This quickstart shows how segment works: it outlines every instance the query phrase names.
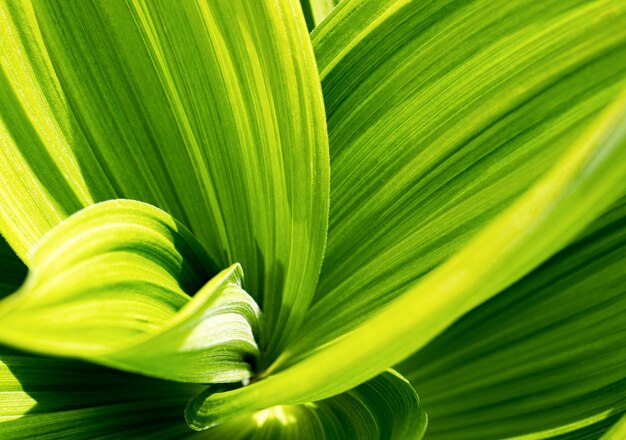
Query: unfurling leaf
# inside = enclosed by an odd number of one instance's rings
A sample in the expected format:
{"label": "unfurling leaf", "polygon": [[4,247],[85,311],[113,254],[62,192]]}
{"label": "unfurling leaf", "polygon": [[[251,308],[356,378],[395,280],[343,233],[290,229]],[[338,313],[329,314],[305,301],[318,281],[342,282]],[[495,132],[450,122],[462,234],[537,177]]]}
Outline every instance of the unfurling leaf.
{"label": "unfurling leaf", "polygon": [[31,253],[32,270],[20,291],[0,302],[0,341],[11,345],[41,353],[76,357],[125,370],[165,379],[200,383],[241,381],[251,376],[251,361],[259,354],[253,334],[258,331],[259,309],[242,288],[242,271],[238,264],[215,275],[215,266],[201,246],[186,228],[158,209],[141,202],[118,200],[94,205],[78,212],[48,232]]}
{"label": "unfurling leaf", "polygon": [[[231,421],[208,431],[208,439],[235,438],[268,438],[280,440],[305,438],[343,440],[357,439],[364,440],[420,440],[426,431],[427,419],[415,391],[405,379],[395,371],[389,370],[351,390],[317,402],[273,407]],[[206,398],[217,390],[210,388],[190,402],[186,410],[186,416],[190,426],[197,430],[210,428],[213,418],[212,409]]]}

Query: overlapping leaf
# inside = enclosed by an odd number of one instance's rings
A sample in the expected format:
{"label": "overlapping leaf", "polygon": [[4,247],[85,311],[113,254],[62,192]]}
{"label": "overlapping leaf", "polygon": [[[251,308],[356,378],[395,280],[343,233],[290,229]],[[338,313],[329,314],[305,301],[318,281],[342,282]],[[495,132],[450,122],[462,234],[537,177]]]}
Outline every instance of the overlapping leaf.
{"label": "overlapping leaf", "polygon": [[109,201],[92,206],[78,212],[47,233],[34,250],[31,259],[33,267],[23,288],[0,303],[0,339],[3,343],[43,353],[78,357],[151,376],[190,382],[235,382],[249,377],[252,370],[247,360],[258,354],[253,332],[257,329],[258,309],[255,303],[241,288],[242,272],[237,265],[214,276],[215,270],[207,254],[188,231],[164,212],[144,203],[132,201]]}
{"label": "overlapping leaf", "polygon": [[[322,106],[310,48],[296,1],[167,3],[137,2],[8,2],[0,6],[0,15],[9,25],[0,31],[0,42],[21,49],[0,59],[0,104],[17,110],[0,119],[0,230],[35,272],[20,294],[5,300],[0,326],[1,340],[47,353],[72,355],[135,372],[186,381],[238,381],[251,375],[246,357],[257,354],[252,335],[257,309],[242,288],[238,265],[220,274],[201,289],[215,269],[191,235],[163,215],[144,206],[138,220],[88,217],[105,204],[83,211],[56,227],[65,217],[96,201],[121,196],[149,201],[177,215],[198,236],[219,268],[241,260],[248,275],[246,287],[261,301],[270,321],[264,341],[270,362],[290,340],[309,306],[322,256],[327,215],[328,171]],[[334,177],[329,245],[316,304],[299,339],[271,369],[280,372],[237,391],[201,395],[190,408],[190,420],[200,428],[226,422],[214,435],[233,435],[236,420],[248,427],[240,436],[295,435],[290,416],[298,420],[300,432],[336,436],[371,409],[356,395],[377,385],[382,375],[348,392],[424,345],[455,320],[527,273],[567,243],[626,189],[625,107],[621,101],[596,120],[597,113],[623,88],[626,69],[626,7],[618,0],[587,2],[390,1],[347,0],[315,31],[314,38],[327,103]],[[617,404],[593,397],[577,411],[552,411],[530,420],[527,431],[544,435],[598,432],[619,416]],[[449,431],[471,429],[489,436],[508,426],[488,424],[503,413],[482,413],[475,409],[498,393],[485,392]],[[122,413],[154,406],[118,407],[122,426],[131,420]],[[530,409],[564,397],[556,391]],[[617,333],[603,341],[622,348]],[[620,379],[611,373],[589,383]],[[573,388],[582,394],[592,389],[586,384]],[[504,408],[517,409],[516,402],[499,402]],[[485,425],[471,425],[474,412]],[[329,416],[338,410],[345,418],[338,421]],[[333,340],[314,353],[310,348]],[[465,387],[481,387],[479,378]],[[304,402],[322,399],[315,408]],[[438,414],[459,409],[452,404]],[[356,398],[358,405],[342,412]]]}
{"label": "overlapping leaf", "polygon": [[618,440],[623,439],[626,435],[626,416],[624,416],[607,432],[606,432],[602,438],[602,440]]}
{"label": "overlapping leaf", "polygon": [[[322,399],[352,388],[405,358],[431,340],[460,317],[526,274],[568,243],[625,191],[626,173],[626,94],[607,108],[602,114],[547,174],[511,206],[486,227],[459,252],[359,327],[315,351],[304,358],[247,387],[208,396],[204,405],[211,410],[208,424],[218,424],[244,413],[279,404],[293,404]],[[287,351],[284,358],[291,358]]]}
{"label": "overlapping leaf", "polygon": [[1,106],[13,110],[2,113],[0,163],[0,230],[23,259],[46,231],[79,208],[111,197],[141,200],[164,209],[191,229],[221,268],[240,261],[245,269],[247,290],[264,304],[270,334],[275,326],[274,351],[284,344],[308,307],[320,268],[326,233],[329,183],[328,150],[321,90],[309,37],[296,0],[167,2],[147,0],[106,2],[13,0],[0,4],[0,46],[13,48],[2,53],[0,80]]}
{"label": "overlapping leaf", "polygon": [[312,34],[321,75],[328,118],[332,173],[331,208],[328,245],[315,301],[295,350],[304,352],[349,330],[455,253],[475,234],[535,182],[563,154],[590,121],[626,84],[626,4],[622,1],[491,1],[407,1],[345,0]]}
{"label": "overlapping leaf", "polygon": [[[427,418],[420,405],[419,398],[408,382],[394,371],[388,371],[354,389],[330,398],[313,403],[298,405],[273,407],[232,421],[208,431],[207,438],[256,439],[326,439],[340,440],[344,439],[383,440],[420,440],[426,430]],[[206,396],[215,390],[209,389],[194,400],[187,409],[190,425],[197,429],[206,428],[207,415],[203,406]]]}
{"label": "overlapping leaf", "polygon": [[195,437],[185,422],[182,413],[187,399],[198,391],[199,386],[162,381],[131,375],[73,360],[34,356],[0,347],[0,393],[2,400],[0,407],[0,437],[7,440],[46,439],[139,438],[145,439],[180,438]]}
{"label": "overlapping leaf", "polygon": [[626,322],[623,318],[626,307],[626,200],[622,200],[591,226],[584,235],[523,279],[466,316],[398,367],[421,393],[431,420],[428,436],[434,439],[469,439],[511,438],[525,435],[540,439],[561,434],[576,435],[580,430],[626,411]]}
{"label": "overlapping leaf", "polygon": [[[44,439],[118,438],[131,436],[135,438],[189,438],[196,437],[184,420],[183,413],[187,400],[202,390],[200,386],[154,380],[99,367],[79,361],[52,357],[39,357],[0,346],[0,438],[10,440],[39,438]],[[14,292],[21,286],[27,269],[4,242],[2,246],[2,263],[0,267],[0,282],[6,295]]]}

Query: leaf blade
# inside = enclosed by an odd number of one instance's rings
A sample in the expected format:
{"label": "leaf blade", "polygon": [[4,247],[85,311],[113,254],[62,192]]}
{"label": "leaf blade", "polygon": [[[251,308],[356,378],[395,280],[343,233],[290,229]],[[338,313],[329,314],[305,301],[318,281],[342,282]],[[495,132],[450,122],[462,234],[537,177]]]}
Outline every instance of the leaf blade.
{"label": "leaf blade", "polygon": [[313,52],[297,0],[236,1],[219,3],[197,0],[178,5],[155,1],[109,2],[50,2],[4,2],[1,10],[9,25],[1,33],[2,43],[15,48],[3,62],[2,91],[3,107],[18,109],[3,115],[2,138],[2,202],[0,229],[20,255],[24,257],[47,230],[78,209],[99,201],[118,198],[140,200],[162,208],[190,228],[221,268],[240,262],[246,271],[247,290],[263,305],[269,323],[263,343],[273,341],[271,352],[277,353],[301,321],[313,295],[325,245],[329,184],[328,148],[323,103]]}
{"label": "leaf blade", "polygon": [[184,408],[185,400],[199,391],[198,385],[186,385],[144,378],[115,371],[74,360],[34,356],[0,346],[0,393],[2,404],[0,411],[0,436],[9,439],[23,439],[35,437],[45,439],[71,438],[86,439],[95,436],[141,436],[137,438],[153,438],[157,435],[171,435],[184,438],[192,433],[180,415]]}
{"label": "leaf blade", "polygon": [[457,254],[355,330],[327,344],[303,359],[247,387],[210,396],[205,403],[212,408],[212,424],[219,424],[242,413],[274,405],[320,399],[346,390],[405,358],[424,345],[460,317],[530,271],[566,244],[624,192],[623,184],[626,176],[626,123],[626,94],[605,111],[550,172],[486,228]]}
{"label": "leaf blade", "polygon": [[296,348],[302,353],[348,331],[449,258],[547,171],[622,88],[626,77],[626,37],[622,24],[625,12],[620,2],[501,2],[495,15],[493,2],[342,1],[335,12],[313,34],[327,107],[333,174],[328,245],[314,304]]}
{"label": "leaf blade", "polygon": [[624,411],[623,398],[625,377],[622,371],[626,328],[621,317],[624,306],[624,275],[621,269],[626,259],[626,200],[622,198],[572,243],[538,268],[491,300],[471,311],[429,344],[397,367],[420,391],[429,408],[431,419],[429,435],[435,438],[543,438],[568,434],[572,436],[592,425],[607,421]]}
{"label": "leaf blade", "polygon": [[[420,404],[418,396],[403,377],[393,370],[389,370],[354,389],[324,400],[301,405],[274,407],[208,430],[208,438],[221,438],[232,436],[234,432],[246,431],[245,425],[253,421],[250,437],[257,438],[264,435],[279,439],[293,438],[294,435],[301,438],[314,438],[386,440],[421,439],[426,431],[427,417]],[[210,418],[206,419],[207,409],[202,406],[205,398],[215,391],[210,389],[191,400],[186,410],[186,417],[191,427],[198,430],[208,428],[205,424]]]}
{"label": "leaf blade", "polygon": [[325,19],[325,18],[340,1],[341,0],[300,0],[300,1],[309,31],[311,31]]}
{"label": "leaf blade", "polygon": [[[256,330],[259,311],[255,303],[241,288],[242,271],[237,265],[214,276],[216,269],[201,246],[187,230],[164,212],[141,202],[120,200],[104,202],[81,210],[50,231],[33,252],[33,271],[20,291],[4,300],[0,307],[0,340],[16,347],[53,355],[72,356],[130,371],[166,379],[191,382],[227,382],[243,380],[251,375],[251,368],[244,358],[257,356],[258,350],[252,333]],[[200,293],[190,299],[198,288]]]}

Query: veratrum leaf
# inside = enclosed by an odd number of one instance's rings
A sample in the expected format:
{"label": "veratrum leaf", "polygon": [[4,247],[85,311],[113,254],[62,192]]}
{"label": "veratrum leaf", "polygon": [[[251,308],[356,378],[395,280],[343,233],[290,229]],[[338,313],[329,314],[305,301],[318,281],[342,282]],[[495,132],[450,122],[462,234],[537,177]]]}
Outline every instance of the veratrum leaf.
{"label": "veratrum leaf", "polygon": [[544,0],[405,1],[344,0],[312,34],[326,101],[332,165],[331,205],[328,244],[314,304],[296,347],[301,353],[345,333],[461,249],[479,230],[506,208],[545,173],[626,84],[626,3],[622,0],[596,1]]}
{"label": "veratrum leaf", "polygon": [[54,440],[65,439],[69,440],[103,438],[136,438],[140,439],[187,438],[193,435],[182,416],[186,401],[199,390],[200,386],[149,379],[100,367],[75,360],[36,356],[0,347],[0,393],[2,400],[0,407],[0,438],[10,440],[24,440],[37,439]]}
{"label": "veratrum leaf", "polygon": [[299,323],[312,299],[321,264],[327,229],[329,182],[328,147],[321,89],[310,40],[297,0],[168,1],[148,0],[118,1],[12,0],[0,2],[0,46],[7,49],[0,60],[0,195],[0,231],[26,263],[28,251],[52,227],[67,216],[96,201],[118,198],[141,200],[165,210],[190,228],[220,268],[240,262],[246,271],[246,289],[261,303],[266,314],[269,349],[277,353]]}
{"label": "veratrum leaf", "polygon": [[30,257],[33,267],[23,288],[0,303],[0,342],[41,353],[77,357],[154,377],[191,382],[237,382],[250,376],[250,366],[246,360],[258,353],[252,333],[256,330],[259,311],[253,300],[241,288],[242,269],[236,265],[214,276],[214,266],[201,246],[185,228],[159,209],[140,202],[120,200],[100,203],[79,211],[46,234]]}
{"label": "veratrum leaf", "polygon": [[581,429],[626,411],[626,269],[626,199],[623,198],[608,212],[590,226],[584,235],[524,278],[464,317],[425,347],[397,367],[420,392],[430,416],[429,439],[458,439],[545,438],[565,434],[576,435]]}
{"label": "veratrum leaf", "polygon": [[[419,398],[408,382],[395,371],[388,371],[354,389],[321,401],[297,405],[273,407],[248,416],[244,416],[207,431],[207,439],[317,439],[350,440],[354,439],[371,440],[420,440],[426,429],[427,417],[420,405]],[[191,402],[186,411],[188,421],[194,429],[203,429],[206,425],[206,417],[210,417],[210,409],[203,406],[205,400],[214,390],[210,388]]]}
{"label": "veratrum leaf", "polygon": [[485,228],[459,252],[355,330],[327,344],[300,361],[286,367],[278,359],[276,368],[280,370],[246,387],[209,396],[204,405],[210,409],[205,424],[219,424],[244,413],[276,405],[293,404],[322,399],[347,390],[367,380],[407,357],[430,341],[460,317],[522,277],[567,244],[626,191],[626,93],[609,107],[601,115],[543,178]]}

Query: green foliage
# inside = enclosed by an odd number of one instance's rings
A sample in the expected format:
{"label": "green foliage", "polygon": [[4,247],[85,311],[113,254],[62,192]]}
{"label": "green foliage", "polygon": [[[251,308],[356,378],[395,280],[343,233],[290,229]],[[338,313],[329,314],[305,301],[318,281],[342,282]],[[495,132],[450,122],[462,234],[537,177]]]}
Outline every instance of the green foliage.
{"label": "green foliage", "polygon": [[0,7],[0,343],[0,438],[89,438],[378,439],[623,438],[626,403],[626,260],[626,4],[621,0],[425,0],[234,0],[230,1],[89,0],[7,0]]}
{"label": "green foliage", "polygon": [[[420,405],[418,396],[408,382],[395,371],[390,370],[346,392],[312,403],[276,406],[231,420],[208,431],[208,438],[249,438],[256,439],[261,438],[294,439],[307,438],[350,439],[357,438],[366,440],[420,438],[426,430],[427,418]],[[201,429],[212,423],[214,409],[206,398],[216,390],[210,388],[190,402],[186,410],[187,420],[192,428]]]}

